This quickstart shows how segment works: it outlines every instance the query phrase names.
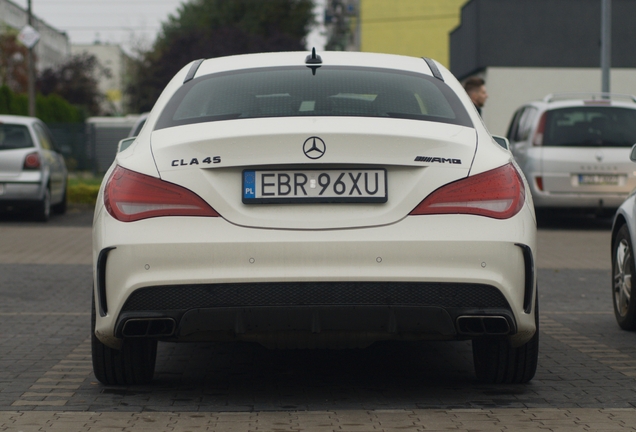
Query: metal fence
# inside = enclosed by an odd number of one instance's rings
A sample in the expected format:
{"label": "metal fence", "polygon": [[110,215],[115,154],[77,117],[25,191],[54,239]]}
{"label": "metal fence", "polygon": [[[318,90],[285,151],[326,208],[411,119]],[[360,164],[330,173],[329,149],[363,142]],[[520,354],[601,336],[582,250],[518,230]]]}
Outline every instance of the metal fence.
{"label": "metal fence", "polygon": [[96,175],[105,173],[116,156],[118,142],[128,136],[131,126],[130,121],[107,121],[93,122],[79,124],[75,123],[58,123],[48,124],[54,139],[64,155],[69,171],[89,171]]}

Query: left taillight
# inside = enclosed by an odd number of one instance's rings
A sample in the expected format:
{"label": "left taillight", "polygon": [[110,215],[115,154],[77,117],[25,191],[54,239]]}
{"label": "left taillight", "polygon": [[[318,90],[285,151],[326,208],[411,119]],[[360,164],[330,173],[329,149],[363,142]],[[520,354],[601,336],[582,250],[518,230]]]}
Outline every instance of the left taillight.
{"label": "left taillight", "polygon": [[544,141],[544,136],[547,118],[547,111],[542,114],[542,115],[539,121],[536,132],[535,133],[532,142],[533,146],[542,146]]}
{"label": "left taillight", "polygon": [[107,211],[117,220],[125,222],[130,222],[149,218],[165,216],[196,216],[219,217],[218,213],[201,198],[191,191],[180,186],[117,166],[112,173],[108,180],[104,190],[104,200]]}
{"label": "left taillight", "polygon": [[23,165],[23,169],[28,170],[36,170],[40,168],[41,166],[41,160],[40,156],[38,152],[33,152],[26,155]]}
{"label": "left taillight", "polygon": [[512,164],[508,164],[499,168],[475,175],[446,185],[436,190],[419,204],[409,215],[450,214],[470,214],[484,216],[499,219],[507,219],[518,213],[524,205],[525,199],[525,189],[520,175]]}

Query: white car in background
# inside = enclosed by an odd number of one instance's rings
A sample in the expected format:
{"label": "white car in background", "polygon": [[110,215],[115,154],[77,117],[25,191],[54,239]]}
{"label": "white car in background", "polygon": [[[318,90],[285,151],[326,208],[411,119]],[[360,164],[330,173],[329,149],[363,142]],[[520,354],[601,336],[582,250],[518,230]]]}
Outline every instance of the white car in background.
{"label": "white car in background", "polygon": [[166,87],[137,138],[125,142],[105,178],[96,204],[93,232],[94,261],[93,366],[97,379],[106,384],[128,385],[152,380],[158,341],[253,341],[272,348],[361,348],[381,340],[472,340],[477,377],[487,382],[523,383],[534,378],[538,356],[538,314],[535,267],[536,225],[530,193],[509,151],[490,136],[461,85],[446,68],[430,59],[366,53],[326,52],[321,55],[294,52],[245,55],[196,61],[183,68]]}
{"label": "white car in background", "polygon": [[630,147],[636,143],[636,98],[632,96],[598,93],[556,94],[546,96],[542,101],[531,102],[520,107],[515,113],[510,124],[507,135],[514,157],[528,180],[535,207],[539,209],[574,208],[600,211],[607,210],[614,212],[636,186],[636,177],[633,165],[629,160]]}
{"label": "white car in background", "polygon": [[67,198],[67,185],[68,173],[62,153],[57,147],[48,128],[43,122],[36,118],[22,116],[0,115],[0,207],[22,210],[25,214],[39,221],[47,221],[52,211],[60,214],[66,212]]}

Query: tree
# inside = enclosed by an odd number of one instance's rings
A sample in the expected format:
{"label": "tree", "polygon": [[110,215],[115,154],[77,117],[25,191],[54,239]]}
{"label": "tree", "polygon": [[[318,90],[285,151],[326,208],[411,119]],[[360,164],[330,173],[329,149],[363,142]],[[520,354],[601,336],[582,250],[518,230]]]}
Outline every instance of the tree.
{"label": "tree", "polygon": [[66,62],[55,67],[45,69],[39,76],[37,82],[37,88],[44,95],[56,94],[71,103],[84,109],[88,115],[101,115],[101,103],[105,97],[100,92],[98,86],[98,76],[110,77],[110,71],[100,66],[95,56],[87,53],[72,55]]}
{"label": "tree", "polygon": [[8,33],[0,34],[0,85],[5,85],[14,92],[21,93],[27,91],[28,81],[28,68],[27,63],[28,53],[28,49],[23,45],[18,42],[15,34]]}
{"label": "tree", "polygon": [[313,0],[191,0],[180,7],[177,16],[171,16],[163,26],[161,34],[150,51],[142,54],[134,66],[131,76],[131,83],[127,89],[130,97],[131,111],[143,112],[151,109],[163,88],[180,69],[192,60],[230,55],[262,52],[304,50],[304,40],[313,22]]}
{"label": "tree", "polygon": [[[38,93],[36,97],[36,116],[46,123],[77,123],[84,121],[82,110],[72,105],[57,94],[50,94],[47,96]],[[0,114],[7,114],[28,116],[28,97],[26,93],[16,94],[7,86],[0,86]]]}

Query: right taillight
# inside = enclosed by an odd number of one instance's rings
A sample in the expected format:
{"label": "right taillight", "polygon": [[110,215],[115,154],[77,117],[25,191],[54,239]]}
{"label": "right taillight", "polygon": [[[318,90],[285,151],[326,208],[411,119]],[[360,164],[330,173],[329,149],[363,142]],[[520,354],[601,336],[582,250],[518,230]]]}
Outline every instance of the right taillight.
{"label": "right taillight", "polygon": [[40,168],[41,166],[41,161],[40,156],[38,152],[33,152],[26,155],[23,165],[23,169],[28,170],[35,170]]}
{"label": "right taillight", "polygon": [[104,192],[104,198],[106,209],[115,219],[125,222],[130,222],[148,218],[167,216],[201,216],[216,217],[220,215],[200,197],[193,192],[187,189],[160,179],[142,174],[117,166],[107,181]]}
{"label": "right taillight", "polygon": [[522,179],[513,165],[510,163],[501,167],[456,181],[439,188],[422,201],[409,215],[448,214],[468,214],[484,216],[499,219],[507,219],[518,213],[524,205],[525,199],[525,190]]}
{"label": "right taillight", "polygon": [[546,122],[547,112],[544,112],[541,117],[538,124],[532,143],[535,146],[542,146],[543,144],[544,138],[544,134]]}

